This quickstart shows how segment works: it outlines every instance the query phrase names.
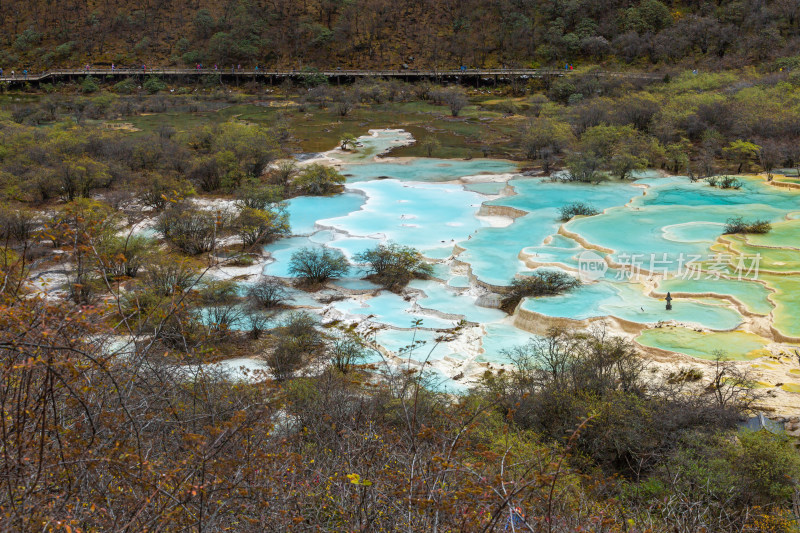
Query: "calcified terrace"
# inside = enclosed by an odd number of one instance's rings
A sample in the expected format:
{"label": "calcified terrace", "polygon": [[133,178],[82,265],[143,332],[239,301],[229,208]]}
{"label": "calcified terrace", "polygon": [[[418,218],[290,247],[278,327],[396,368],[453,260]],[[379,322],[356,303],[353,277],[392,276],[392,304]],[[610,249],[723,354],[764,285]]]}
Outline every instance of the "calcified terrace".
{"label": "calcified terrace", "polygon": [[[459,160],[391,158],[383,155],[393,147],[414,141],[402,130],[377,130],[362,138],[356,151],[331,150],[313,160],[336,166],[349,178],[345,193],[331,197],[299,197],[288,202],[294,236],[268,246],[269,262],[249,269],[256,273],[287,278],[290,254],[303,247],[336,247],[350,257],[380,242],[392,241],[419,249],[435,266],[435,280],[415,281],[399,296],[362,279],[358,269],[315,296],[296,291],[294,304],[318,312],[323,321],[338,320],[371,332],[385,359],[419,365],[422,361],[442,378],[442,386],[455,391],[469,385],[479,374],[508,364],[504,351],[556,326],[589,327],[601,323],[616,333],[633,337],[656,366],[704,365],[719,351],[757,371],[761,387],[774,389],[767,402],[780,409],[800,407],[797,346],[800,336],[800,191],[753,176],[741,177],[742,189],[718,189],[704,182],[646,171],[630,182],[567,183],[547,178],[522,175],[514,163],[489,159]],[[557,268],[585,278],[581,288],[560,296],[524,299],[511,317],[497,309],[497,293],[514,278],[541,268]],[[768,235],[722,236],[725,221],[732,216],[770,220],[774,229]],[[575,200],[593,205],[601,214],[560,222],[558,208]],[[463,319],[467,324],[454,338],[436,344],[436,337]],[[588,274],[582,271],[587,256],[603,264]],[[671,312],[664,308],[667,291],[675,298]],[[421,340],[428,343],[408,351],[404,347]]]}

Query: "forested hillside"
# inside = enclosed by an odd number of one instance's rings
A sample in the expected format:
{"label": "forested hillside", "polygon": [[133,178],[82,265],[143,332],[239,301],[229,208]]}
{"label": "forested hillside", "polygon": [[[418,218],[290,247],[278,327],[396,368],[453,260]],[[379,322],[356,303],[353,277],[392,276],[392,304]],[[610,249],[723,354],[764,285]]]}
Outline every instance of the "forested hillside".
{"label": "forested hillside", "polygon": [[663,63],[689,63],[722,68],[769,61],[798,53],[800,42],[800,0],[723,0],[716,2],[677,2],[614,0],[413,0],[398,2],[387,0],[238,0],[214,1],[50,0],[0,1],[0,66],[7,68],[39,67],[92,64],[238,64],[292,67],[307,66],[411,67],[464,65],[489,67],[510,66],[560,65],[565,62],[602,61],[648,65]]}

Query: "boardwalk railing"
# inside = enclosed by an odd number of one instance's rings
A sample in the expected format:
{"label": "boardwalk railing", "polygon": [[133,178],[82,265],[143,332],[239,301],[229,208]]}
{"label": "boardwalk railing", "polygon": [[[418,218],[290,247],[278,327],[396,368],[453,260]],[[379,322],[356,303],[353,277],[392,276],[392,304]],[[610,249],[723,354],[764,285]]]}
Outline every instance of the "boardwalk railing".
{"label": "boardwalk railing", "polygon": [[[491,69],[415,70],[411,69],[397,70],[356,70],[334,69],[309,72],[301,70],[238,69],[230,68],[211,69],[173,68],[90,68],[88,69],[59,69],[42,72],[33,72],[25,73],[17,71],[12,75],[7,69],[0,78],[0,82],[15,83],[29,81],[39,82],[53,79],[90,76],[101,77],[157,76],[168,77],[206,76],[213,75],[276,79],[287,78],[298,79],[311,75],[320,75],[334,79],[361,78],[428,78],[432,79],[475,78],[500,79],[555,77],[576,73],[572,71],[549,69]],[[602,77],[616,77],[653,80],[662,78],[661,74],[596,71],[592,74]]]}

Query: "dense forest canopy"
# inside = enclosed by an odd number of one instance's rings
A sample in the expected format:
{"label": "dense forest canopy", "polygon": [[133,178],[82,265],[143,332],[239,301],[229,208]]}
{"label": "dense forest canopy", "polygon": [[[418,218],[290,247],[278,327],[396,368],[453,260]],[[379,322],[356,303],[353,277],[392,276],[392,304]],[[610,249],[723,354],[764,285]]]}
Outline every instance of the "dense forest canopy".
{"label": "dense forest canopy", "polygon": [[694,62],[728,68],[797,54],[800,46],[800,0],[721,0],[717,2],[631,0],[415,0],[399,2],[388,0],[260,0],[192,1],[68,0],[57,2],[35,0],[0,2],[0,23],[2,27],[0,66],[39,67],[110,63],[260,65],[291,67],[314,66],[409,67],[466,65],[481,67],[556,65],[581,60],[649,64]]}

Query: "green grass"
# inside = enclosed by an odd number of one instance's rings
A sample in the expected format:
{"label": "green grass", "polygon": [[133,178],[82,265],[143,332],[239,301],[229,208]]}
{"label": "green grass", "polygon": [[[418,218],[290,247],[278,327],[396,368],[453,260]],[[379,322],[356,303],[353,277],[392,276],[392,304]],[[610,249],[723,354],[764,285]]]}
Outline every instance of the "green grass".
{"label": "green grass", "polygon": [[[169,126],[181,133],[208,125],[237,119],[260,124],[269,124],[281,117],[286,119],[297,140],[297,150],[305,152],[316,152],[328,150],[336,146],[344,134],[365,135],[370,129],[399,128],[407,130],[418,140],[433,136],[441,143],[432,155],[443,158],[484,158],[484,147],[488,146],[493,157],[514,157],[514,150],[509,139],[524,116],[507,116],[494,108],[508,100],[520,104],[517,99],[493,95],[478,97],[462,110],[459,117],[451,117],[448,107],[420,101],[373,104],[360,104],[346,117],[339,117],[332,107],[322,109],[310,104],[301,111],[297,101],[287,97],[276,97],[266,103],[271,105],[255,105],[253,96],[240,96],[241,100],[250,100],[252,103],[224,103],[222,108],[193,112],[171,111],[150,114],[125,116],[112,120],[87,120],[87,124],[131,124],[134,128],[129,135],[144,135],[157,132],[162,126]],[[14,104],[35,101],[43,96],[38,94],[11,93],[0,95],[0,111],[10,111]],[[416,144],[395,149],[392,156],[427,156],[425,149]],[[172,100],[189,99],[190,95],[161,95]],[[117,97],[106,92],[95,94],[92,99]]]}
{"label": "green grass", "polygon": [[[470,158],[483,157],[483,145],[492,146],[491,153],[496,156],[508,156],[511,151],[509,135],[516,127],[517,118],[509,118],[492,111],[487,111],[477,106],[469,106],[461,117],[450,117],[447,108],[423,102],[409,102],[374,105],[360,105],[345,117],[338,116],[332,108],[320,109],[315,106],[308,106],[301,112],[296,104],[270,107],[251,104],[234,104],[219,110],[190,113],[169,112],[159,114],[130,116],[108,122],[117,123],[130,123],[143,134],[157,131],[162,125],[168,125],[179,131],[188,131],[205,125],[237,119],[260,124],[269,124],[282,115],[287,120],[299,144],[298,148],[305,152],[316,152],[328,150],[336,146],[344,134],[365,135],[370,129],[399,128],[407,130],[418,140],[431,136],[437,137],[441,145],[433,155],[444,158]],[[393,150],[393,156],[423,156],[428,154],[418,144]]]}
{"label": "green grass", "polygon": [[187,112],[171,112],[141,115],[125,116],[120,119],[100,122],[119,123],[129,123],[144,133],[152,133],[157,131],[160,126],[168,125],[180,132],[187,131],[210,124],[225,122],[233,118],[250,114],[263,114],[266,108],[250,104],[234,104],[219,110],[203,111],[191,113]]}

